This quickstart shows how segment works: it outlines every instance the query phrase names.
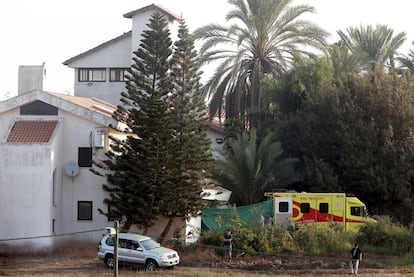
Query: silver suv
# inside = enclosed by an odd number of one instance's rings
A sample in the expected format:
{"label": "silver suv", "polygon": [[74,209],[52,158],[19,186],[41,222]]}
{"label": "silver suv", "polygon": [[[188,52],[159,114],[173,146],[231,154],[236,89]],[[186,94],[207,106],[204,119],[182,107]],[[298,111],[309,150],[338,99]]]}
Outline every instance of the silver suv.
{"label": "silver suv", "polygon": [[[159,246],[161,245],[149,237],[141,235],[128,233],[119,233],[118,254],[118,261],[122,263],[144,265],[147,271],[153,271],[160,267],[168,268],[172,269],[175,265],[179,264],[179,254],[174,250]],[[109,234],[103,236],[98,246],[98,257],[103,260],[106,266],[113,269],[115,263],[114,254],[114,237]]]}

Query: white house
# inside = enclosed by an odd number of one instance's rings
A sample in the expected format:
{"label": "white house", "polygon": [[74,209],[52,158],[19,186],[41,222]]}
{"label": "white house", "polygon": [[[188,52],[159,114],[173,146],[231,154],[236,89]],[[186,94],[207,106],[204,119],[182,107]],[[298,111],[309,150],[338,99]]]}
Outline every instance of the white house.
{"label": "white house", "polygon": [[[23,68],[19,73],[19,95],[0,103],[0,207],[0,242],[13,243],[21,243],[21,240],[8,240],[18,238],[26,238],[23,243],[27,242],[42,246],[54,244],[55,236],[62,237],[97,240],[106,226],[112,226],[113,222],[108,221],[107,217],[99,213],[98,208],[106,212],[109,208],[102,202],[108,196],[101,186],[107,181],[91,172],[92,160],[105,158],[104,152],[108,149],[108,134],[115,136],[125,136],[109,126],[120,126],[112,117],[120,98],[120,94],[125,88],[125,71],[130,68],[132,54],[138,47],[141,34],[154,10],[162,12],[168,20],[171,33],[176,34],[178,17],[159,5],[152,5],[124,14],[125,18],[132,19],[132,30],[65,61],[64,64],[74,69],[74,96],[45,92],[42,87],[43,66]],[[207,135],[211,138],[213,152],[222,147],[223,137],[223,127],[214,121]],[[152,235],[159,235],[162,230],[156,227],[148,232]]]}
{"label": "white house", "polygon": [[[76,96],[89,97],[93,97],[115,105],[120,104],[120,93],[125,90],[125,73],[129,70],[132,63],[133,52],[138,49],[140,42],[142,33],[145,29],[153,12],[158,11],[162,13],[168,21],[168,26],[173,40],[177,37],[179,17],[161,6],[154,4],[123,14],[125,18],[132,19],[132,27],[131,31],[120,35],[63,62],[63,64],[74,69],[74,93]],[[223,126],[217,122],[213,122],[208,134],[212,142],[212,149],[221,149],[223,140]]]}
{"label": "white house", "polygon": [[[0,198],[0,239],[46,237],[23,241],[41,245],[51,245],[53,238],[48,236],[82,232],[86,231],[101,230],[108,224],[107,218],[98,213],[97,209],[108,210],[102,202],[106,195],[102,189],[105,180],[91,172],[92,159],[102,159],[108,146],[108,134],[118,135],[117,131],[107,126],[119,127],[112,117],[114,106],[97,99],[55,94],[35,90],[7,100],[0,103]],[[82,237],[96,238],[96,233],[89,232]]]}
{"label": "white house", "polygon": [[132,63],[133,52],[138,49],[140,42],[142,33],[148,23],[153,12],[158,11],[162,13],[168,21],[168,26],[173,38],[177,36],[178,24],[179,17],[158,5],[153,4],[124,14],[125,18],[132,19],[132,30],[97,46],[63,62],[63,64],[74,69],[74,80],[75,78],[74,91],[75,95],[86,97],[95,97],[115,105],[120,104],[120,92],[125,91],[125,73],[129,70]]}

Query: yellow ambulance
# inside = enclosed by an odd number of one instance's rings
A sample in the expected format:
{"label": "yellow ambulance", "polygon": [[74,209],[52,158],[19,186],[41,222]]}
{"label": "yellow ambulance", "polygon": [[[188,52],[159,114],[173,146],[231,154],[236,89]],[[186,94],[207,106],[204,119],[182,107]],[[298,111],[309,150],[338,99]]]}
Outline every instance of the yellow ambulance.
{"label": "yellow ambulance", "polygon": [[310,224],[319,227],[326,227],[334,225],[341,226],[346,230],[353,231],[357,231],[362,224],[369,222],[374,222],[376,221],[368,216],[366,205],[353,195],[348,195],[344,193],[317,193],[295,192],[268,192],[264,195],[275,202],[273,203],[274,211],[274,224],[280,224],[287,227],[291,226],[293,227],[305,224]]}

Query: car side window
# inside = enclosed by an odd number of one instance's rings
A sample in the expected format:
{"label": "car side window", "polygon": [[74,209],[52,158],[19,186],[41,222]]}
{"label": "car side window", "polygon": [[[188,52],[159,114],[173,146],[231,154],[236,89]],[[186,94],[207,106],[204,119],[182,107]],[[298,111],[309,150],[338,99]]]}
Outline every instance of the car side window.
{"label": "car side window", "polygon": [[133,250],[137,250],[139,247],[139,245],[137,241],[132,240],[128,240],[128,248]]}
{"label": "car side window", "polygon": [[105,243],[109,246],[114,246],[114,240],[113,239],[109,237],[109,239],[108,237]]}
{"label": "car side window", "polygon": [[128,248],[128,240],[124,239],[119,239],[119,247],[122,248]]}

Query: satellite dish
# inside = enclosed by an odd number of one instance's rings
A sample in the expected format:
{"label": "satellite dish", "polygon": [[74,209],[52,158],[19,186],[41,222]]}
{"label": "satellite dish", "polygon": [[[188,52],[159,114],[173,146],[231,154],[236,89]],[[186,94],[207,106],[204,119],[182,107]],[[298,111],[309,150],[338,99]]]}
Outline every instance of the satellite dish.
{"label": "satellite dish", "polygon": [[65,167],[65,171],[67,175],[73,177],[79,174],[79,167],[76,161],[70,161],[66,163]]}

